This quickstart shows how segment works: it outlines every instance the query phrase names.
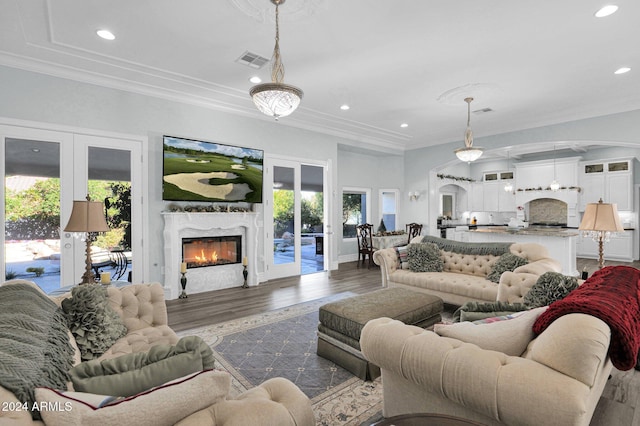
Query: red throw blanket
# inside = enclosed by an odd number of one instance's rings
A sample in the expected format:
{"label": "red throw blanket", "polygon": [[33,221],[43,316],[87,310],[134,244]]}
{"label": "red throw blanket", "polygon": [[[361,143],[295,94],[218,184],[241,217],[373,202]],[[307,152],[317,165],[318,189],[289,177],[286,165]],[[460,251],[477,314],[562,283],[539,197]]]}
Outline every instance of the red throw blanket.
{"label": "red throw blanket", "polygon": [[610,266],[597,271],[578,288],[574,290],[566,297],[551,304],[547,310],[535,321],[533,328],[534,333],[541,334],[554,320],[563,315],[571,313],[582,313],[591,315],[600,319],[608,324],[611,330],[611,341],[609,349],[609,356],[614,366],[620,370],[626,371],[634,368],[638,360],[638,352],[640,345],[640,270],[626,266]]}

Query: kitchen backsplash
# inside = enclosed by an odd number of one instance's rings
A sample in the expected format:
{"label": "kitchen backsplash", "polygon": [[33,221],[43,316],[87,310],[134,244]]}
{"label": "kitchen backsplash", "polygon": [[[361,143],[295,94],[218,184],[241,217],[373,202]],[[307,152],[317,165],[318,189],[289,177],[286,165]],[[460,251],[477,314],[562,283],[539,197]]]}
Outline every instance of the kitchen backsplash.
{"label": "kitchen backsplash", "polygon": [[533,200],[529,203],[529,214],[528,221],[531,223],[567,223],[567,203],[559,200],[547,198],[543,198],[539,199]]}

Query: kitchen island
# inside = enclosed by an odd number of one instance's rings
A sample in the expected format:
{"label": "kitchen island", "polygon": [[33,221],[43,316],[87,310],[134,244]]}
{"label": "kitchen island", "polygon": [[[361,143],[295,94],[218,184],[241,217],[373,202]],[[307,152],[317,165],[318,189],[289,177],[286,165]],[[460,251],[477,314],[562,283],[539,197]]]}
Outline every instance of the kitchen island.
{"label": "kitchen island", "polygon": [[578,276],[578,272],[576,266],[576,244],[579,234],[577,230],[564,228],[537,228],[533,227],[512,229],[507,227],[493,226],[495,227],[482,228],[466,231],[468,234],[468,241],[473,242],[503,242],[526,243],[537,243],[547,248],[550,257],[558,261],[562,266],[562,274],[573,276]]}

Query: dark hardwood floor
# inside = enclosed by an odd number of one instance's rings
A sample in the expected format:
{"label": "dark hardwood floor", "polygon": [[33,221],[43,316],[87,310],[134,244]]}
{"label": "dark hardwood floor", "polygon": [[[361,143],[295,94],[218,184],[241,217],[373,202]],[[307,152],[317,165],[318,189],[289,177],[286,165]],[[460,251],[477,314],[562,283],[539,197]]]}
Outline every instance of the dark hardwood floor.
{"label": "dark hardwood floor", "polygon": [[[369,269],[365,267],[358,268],[356,262],[342,263],[337,270],[329,274],[325,272],[274,280],[246,289],[239,287],[189,295],[187,299],[180,299],[167,301],[169,324],[176,331],[218,323],[318,299],[327,296],[347,291],[359,294],[381,289],[381,277],[379,268],[375,265]],[[597,268],[597,260],[577,258],[577,268],[580,273],[585,267],[590,276]],[[640,262],[623,262],[607,261],[605,265],[629,265],[640,269]]]}
{"label": "dark hardwood floor", "polygon": [[222,322],[289,306],[343,292],[351,292],[360,294],[380,289],[382,284],[380,270],[377,266],[357,268],[356,262],[342,263],[337,271],[332,271],[331,275],[325,272],[274,280],[246,289],[240,287],[190,295],[185,299],[170,300],[166,302],[168,312],[169,324],[176,331]]}

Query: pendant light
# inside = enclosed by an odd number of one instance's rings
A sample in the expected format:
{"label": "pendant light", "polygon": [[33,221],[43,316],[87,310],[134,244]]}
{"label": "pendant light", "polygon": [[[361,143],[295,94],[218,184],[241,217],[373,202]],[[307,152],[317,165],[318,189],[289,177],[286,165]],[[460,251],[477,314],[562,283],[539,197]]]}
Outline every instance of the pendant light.
{"label": "pendant light", "polygon": [[[508,193],[514,192],[513,191],[513,185],[512,180],[508,180],[504,187],[504,191]],[[509,151],[507,151],[508,159],[508,164],[507,171],[510,171],[510,155]]]}
{"label": "pendant light", "polygon": [[473,147],[473,134],[470,125],[470,104],[473,100],[473,97],[468,97],[463,100],[467,103],[468,107],[467,127],[466,129],[464,139],[465,143],[465,147],[454,150],[455,154],[461,161],[470,162],[477,160],[483,153],[483,148],[477,147]]}
{"label": "pendant light", "polygon": [[560,185],[557,180],[556,177],[556,148],[554,144],[554,151],[553,164],[554,174],[554,178],[550,185],[550,189],[555,192],[559,190],[560,189]]}
{"label": "pendant light", "polygon": [[275,17],[276,27],[275,44],[272,59],[272,70],[271,72],[272,82],[268,83],[259,84],[251,88],[250,94],[256,107],[264,114],[274,117],[276,121],[281,117],[287,116],[296,110],[300,103],[303,96],[303,91],[297,87],[285,84],[283,82],[285,71],[282,63],[279,46],[279,5],[283,4],[286,0],[270,0],[275,6]]}

